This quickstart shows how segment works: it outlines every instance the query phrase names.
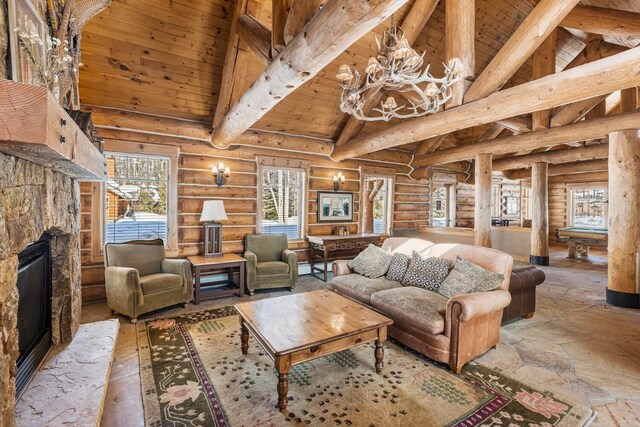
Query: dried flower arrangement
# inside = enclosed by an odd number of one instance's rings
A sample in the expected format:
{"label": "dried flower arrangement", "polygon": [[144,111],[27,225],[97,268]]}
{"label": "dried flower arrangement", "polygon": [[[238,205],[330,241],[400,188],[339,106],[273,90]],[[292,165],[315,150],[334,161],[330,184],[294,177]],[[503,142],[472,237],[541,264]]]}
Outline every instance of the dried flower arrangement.
{"label": "dried flower arrangement", "polygon": [[66,43],[62,43],[58,38],[53,37],[42,40],[39,34],[29,24],[28,16],[25,16],[21,27],[15,29],[17,35],[20,48],[24,50],[29,60],[34,66],[34,75],[32,84],[39,86],[45,87],[54,94],[57,100],[59,96],[59,82],[61,78],[72,72],[78,71],[73,67],[73,58],[69,53]]}

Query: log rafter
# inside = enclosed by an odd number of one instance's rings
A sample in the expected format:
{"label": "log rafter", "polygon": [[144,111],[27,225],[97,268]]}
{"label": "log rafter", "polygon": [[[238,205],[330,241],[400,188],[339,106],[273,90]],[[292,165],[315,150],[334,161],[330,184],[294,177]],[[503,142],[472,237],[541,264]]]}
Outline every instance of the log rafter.
{"label": "log rafter", "polygon": [[409,0],[380,0],[376,1],[356,0],[349,1],[348,8],[341,0],[328,0],[324,7],[317,12],[306,25],[304,33],[299,33],[268,66],[225,116],[214,130],[212,141],[213,145],[219,148],[226,148],[234,143],[235,139],[261,118],[284,98],[314,76],[352,44],[378,25]]}
{"label": "log rafter", "polygon": [[455,109],[404,122],[366,136],[356,138],[347,144],[333,149],[332,158],[338,161],[365,153],[406,144],[462,129],[544,109],[576,102],[591,97],[610,93],[622,89],[640,85],[639,65],[640,61],[640,46],[615,55],[565,71],[494,93],[485,98],[460,106]]}

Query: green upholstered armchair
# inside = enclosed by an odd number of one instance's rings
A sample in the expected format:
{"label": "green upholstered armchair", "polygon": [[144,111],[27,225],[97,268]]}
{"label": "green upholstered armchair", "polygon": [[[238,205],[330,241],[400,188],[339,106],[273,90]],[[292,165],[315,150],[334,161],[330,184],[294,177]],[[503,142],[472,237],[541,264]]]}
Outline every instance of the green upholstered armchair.
{"label": "green upholstered armchair", "polygon": [[298,278],[298,262],[296,253],[288,249],[288,242],[286,234],[247,234],[244,241],[245,249],[244,258],[246,258],[246,286],[250,295],[253,295],[256,289],[263,289],[287,287],[294,289]]}
{"label": "green upholstered armchair", "polygon": [[105,267],[105,280],[108,306],[113,311],[130,317],[132,323],[136,322],[139,315],[162,308],[181,303],[185,306],[193,298],[193,286],[191,268],[189,261],[185,259],[166,259],[164,245],[162,239],[142,240],[123,243],[112,243],[105,245],[104,257]]}

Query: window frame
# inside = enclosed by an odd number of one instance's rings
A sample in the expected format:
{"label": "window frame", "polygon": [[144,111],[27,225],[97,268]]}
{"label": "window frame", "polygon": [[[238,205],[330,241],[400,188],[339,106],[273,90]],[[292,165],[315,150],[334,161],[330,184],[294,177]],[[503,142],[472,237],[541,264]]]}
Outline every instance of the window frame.
{"label": "window frame", "polygon": [[307,162],[303,161],[294,161],[292,165],[289,159],[263,157],[258,159],[257,194],[257,206],[256,229],[257,233],[262,233],[263,191],[264,187],[263,178],[263,174],[265,170],[277,170],[299,172],[303,174],[301,194],[303,199],[300,202],[302,212],[298,215],[302,222],[300,225],[300,237],[296,239],[289,239],[288,242],[304,242],[308,233],[307,227],[308,225],[308,203],[309,181],[309,166]]}
{"label": "window frame", "polygon": [[[165,255],[169,257],[179,256],[178,237],[178,166],[181,147],[146,143],[136,143],[107,140],[104,144],[104,153],[138,156],[164,157],[169,159],[169,170],[167,196],[167,213],[168,229],[167,234],[168,242],[166,242]],[[91,230],[92,247],[91,254],[92,262],[103,262],[104,234],[106,199],[106,181],[92,183]]]}
{"label": "window frame", "polygon": [[[445,181],[434,181],[431,186],[430,193],[430,202],[429,221],[430,227],[439,228],[448,228],[455,227],[456,221],[456,185],[457,184]],[[444,226],[434,225],[434,218],[435,204],[433,201],[433,195],[436,187],[443,187],[445,190],[446,207],[445,224]]]}
{"label": "window frame", "polygon": [[[591,183],[583,183],[567,185],[568,193],[567,226],[576,228],[585,229],[590,228],[608,230],[608,205],[607,201],[609,196],[608,191],[608,183],[604,182],[595,182]],[[606,199],[604,203],[604,216],[605,220],[603,226],[594,226],[574,225],[574,192],[581,190],[592,190],[594,189],[604,189]]]}

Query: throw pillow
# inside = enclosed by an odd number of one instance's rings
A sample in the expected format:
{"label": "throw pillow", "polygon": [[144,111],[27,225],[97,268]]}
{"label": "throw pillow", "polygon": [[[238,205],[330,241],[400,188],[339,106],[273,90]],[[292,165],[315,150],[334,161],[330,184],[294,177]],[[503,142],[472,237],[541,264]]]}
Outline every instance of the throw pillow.
{"label": "throw pillow", "polygon": [[447,259],[436,257],[431,257],[423,258],[415,251],[413,251],[411,262],[407,271],[402,281],[402,286],[413,286],[433,291],[437,291],[441,284],[445,279],[449,273],[451,262]]}
{"label": "throw pillow", "polygon": [[488,291],[496,289],[501,285],[504,279],[504,275],[487,270],[458,256],[455,267],[444,281],[437,292],[448,298],[467,293]]}
{"label": "throw pillow", "polygon": [[411,258],[407,255],[402,253],[396,252],[392,256],[389,268],[386,275],[386,279],[401,282],[402,282],[411,261]]}
{"label": "throw pillow", "polygon": [[371,244],[355,258],[348,262],[348,266],[357,273],[366,277],[374,279],[383,276],[387,271],[391,262],[392,254],[372,244]]}

